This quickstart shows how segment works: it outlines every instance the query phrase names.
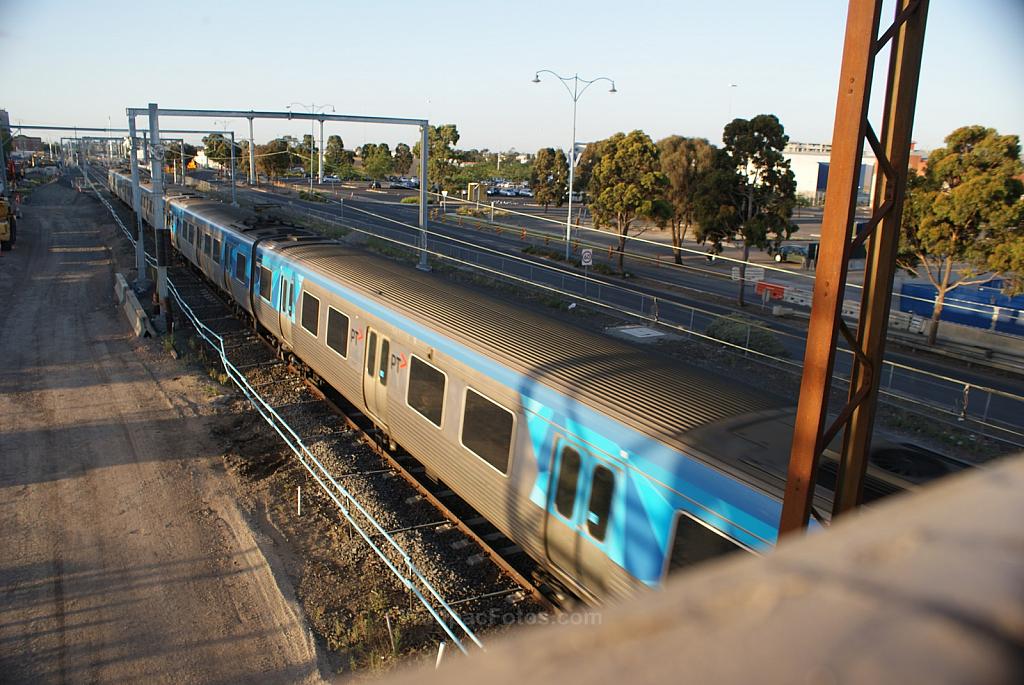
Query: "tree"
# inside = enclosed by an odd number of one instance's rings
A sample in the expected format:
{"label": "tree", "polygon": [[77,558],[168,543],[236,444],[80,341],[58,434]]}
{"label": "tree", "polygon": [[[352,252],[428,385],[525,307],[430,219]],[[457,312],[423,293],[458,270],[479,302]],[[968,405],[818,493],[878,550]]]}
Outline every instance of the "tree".
{"label": "tree", "polygon": [[[435,187],[439,189],[455,189],[452,181],[456,168],[454,146],[459,140],[459,134],[455,124],[445,124],[438,126],[430,126],[428,132],[429,157],[428,162],[428,187]],[[419,158],[421,143],[417,142],[413,149],[413,155]]]}
{"label": "tree", "polygon": [[256,147],[256,159],[257,169],[271,178],[284,174],[290,166],[293,152],[288,140],[284,138],[280,138],[271,141],[265,145]]}
{"label": "tree", "polygon": [[681,245],[687,233],[696,221],[698,194],[703,179],[714,169],[717,148],[702,138],[687,138],[680,136],[671,136],[659,142],[661,169],[665,175],[668,183],[665,193],[665,198],[669,206],[669,211],[663,222],[670,227],[675,263],[682,264]]}
{"label": "tree", "polygon": [[341,137],[337,135],[330,135],[326,141],[324,154],[325,158],[325,167],[341,164],[343,160],[344,151],[344,143]]}
{"label": "tree", "polygon": [[659,167],[658,150],[649,136],[638,129],[627,135],[621,132],[603,141],[589,180],[590,192],[592,196],[590,207],[594,217],[595,226],[614,225],[618,236],[618,251],[619,271],[624,274],[624,255],[627,238],[634,221],[640,218],[654,218],[664,215],[667,210],[665,201],[660,198],[667,182]]}
{"label": "tree", "polygon": [[[739,266],[739,289],[737,301],[740,306],[744,306],[745,275],[751,247],[763,249],[771,243],[777,244],[783,239],[788,238],[795,229],[790,220],[795,202],[796,183],[788,161],[782,156],[782,151],[789,139],[777,117],[769,114],[761,114],[750,120],[738,118],[726,125],[723,135],[724,150],[739,179],[735,202],[742,218],[738,231],[743,242],[742,260]],[[704,237],[711,240],[715,249],[720,250],[722,241],[733,237],[734,233],[710,232],[704,230]]]}
{"label": "tree", "polygon": [[404,176],[408,174],[413,162],[413,155],[409,146],[405,143],[397,143],[394,153],[393,169],[395,173]]}
{"label": "tree", "polygon": [[595,166],[602,153],[602,144],[606,141],[598,141],[587,145],[579,156],[574,176],[574,192],[585,192],[589,190],[590,180]]}
{"label": "tree", "polygon": [[389,149],[386,143],[382,143],[378,145],[368,144],[363,146],[363,151],[362,160],[364,172],[372,179],[377,180],[382,178],[390,173],[392,169],[392,160]]}
{"label": "tree", "polygon": [[[164,162],[169,165],[175,166],[180,164],[182,144],[178,142],[172,142],[167,145],[164,155]],[[184,157],[186,166],[193,160],[197,152],[197,148],[190,144],[184,143]]]}
{"label": "tree", "polygon": [[324,155],[325,170],[338,176],[343,179],[346,179],[354,176],[353,168],[354,158],[354,154],[350,151],[344,149],[344,143],[340,136],[334,135],[330,135],[326,141]]}
{"label": "tree", "polygon": [[567,194],[567,187],[568,167],[565,153],[561,149],[557,150],[549,147],[538,150],[531,172],[530,181],[536,203],[543,205],[545,212],[550,204],[563,205]]}
{"label": "tree", "polygon": [[930,154],[924,176],[913,175],[909,179],[902,220],[899,265],[914,275],[926,277],[937,290],[928,342],[934,344],[945,299],[957,287],[987,283],[1002,277],[1004,291],[1015,293],[1024,289],[1024,188],[1020,176],[1024,170],[1020,158],[1021,150],[1018,135],[998,135],[995,129],[975,125],[956,129],[945,140],[946,145]]}
{"label": "tree", "polygon": [[[206,156],[210,160],[216,162],[226,169],[230,169],[231,155],[231,141],[220,133],[212,133],[202,139]],[[236,143],[235,150],[236,163],[240,162],[241,152],[241,148]],[[249,161],[245,159],[246,169]]]}
{"label": "tree", "polygon": [[697,225],[696,239],[703,244],[711,242],[711,253],[715,254],[721,251],[721,236],[735,236],[744,221],[736,202],[736,198],[742,195],[742,182],[730,156],[723,150],[716,149],[711,168],[698,180],[695,194],[694,215]]}
{"label": "tree", "polygon": [[244,140],[240,142],[236,156],[236,161],[239,173],[248,176],[249,174],[249,141]]}

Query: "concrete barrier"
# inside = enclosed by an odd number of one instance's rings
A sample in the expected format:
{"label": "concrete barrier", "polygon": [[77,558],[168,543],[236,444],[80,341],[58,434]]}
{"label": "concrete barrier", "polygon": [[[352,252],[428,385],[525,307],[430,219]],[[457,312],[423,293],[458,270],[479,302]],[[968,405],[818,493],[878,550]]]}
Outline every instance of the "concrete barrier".
{"label": "concrete barrier", "polygon": [[125,297],[125,293],[131,289],[124,275],[120,273],[115,273],[115,279],[114,290],[118,300],[118,304],[123,305]]}
{"label": "concrete barrier", "polygon": [[144,309],[139,302],[134,292],[130,287],[122,274],[118,273],[115,276],[115,284],[114,289],[120,305],[137,336],[142,337],[156,337],[156,332]]}

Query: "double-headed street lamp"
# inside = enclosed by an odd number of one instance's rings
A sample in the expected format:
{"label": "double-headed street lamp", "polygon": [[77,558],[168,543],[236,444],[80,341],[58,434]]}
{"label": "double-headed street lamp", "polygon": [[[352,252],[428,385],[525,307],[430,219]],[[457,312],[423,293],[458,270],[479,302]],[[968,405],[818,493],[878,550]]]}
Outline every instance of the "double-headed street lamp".
{"label": "double-headed street lamp", "polygon": [[[536,72],[532,83],[540,83],[539,74],[544,73],[549,74],[560,80],[573,100],[572,137],[568,152],[569,175],[568,198],[568,209],[566,225],[565,252],[566,261],[570,259],[571,248],[572,204],[574,180],[574,170],[576,163],[576,122],[577,102],[586,90],[594,83],[605,80],[611,84],[610,93],[616,93],[615,81],[607,77],[600,77],[590,80],[580,78],[577,73],[570,77],[565,77],[547,69],[543,69]],[[568,85],[572,81],[572,88]]]}
{"label": "double-headed street lamp", "polygon": [[[336,111],[333,105],[325,104],[320,105],[312,104],[307,105],[303,103],[293,102],[285,108],[289,111],[295,105],[308,109],[310,114],[316,114],[325,111],[329,108],[332,113]],[[314,153],[316,148],[315,141],[315,120],[311,119],[310,180],[310,193],[313,193],[313,175]],[[321,160],[323,160],[323,122],[321,119]],[[322,163],[318,172],[321,178],[323,174]]]}

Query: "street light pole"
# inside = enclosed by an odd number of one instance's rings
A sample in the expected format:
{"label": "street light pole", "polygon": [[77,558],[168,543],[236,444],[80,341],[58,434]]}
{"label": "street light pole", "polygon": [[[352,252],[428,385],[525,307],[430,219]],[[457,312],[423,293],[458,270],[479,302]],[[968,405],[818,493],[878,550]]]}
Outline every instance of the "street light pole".
{"label": "street light pole", "polygon": [[[576,140],[577,104],[580,98],[593,83],[605,80],[611,84],[610,93],[617,93],[614,80],[607,77],[600,77],[590,80],[580,78],[577,73],[570,77],[564,77],[550,70],[543,69],[536,72],[532,83],[540,83],[540,73],[549,74],[560,80],[572,99],[573,103],[572,118],[572,139],[568,150],[567,159],[569,167],[568,206],[565,241],[565,261],[570,260],[571,248],[572,209],[574,182],[574,171],[576,163]],[[571,80],[573,84],[571,90],[568,84]],[[583,84],[582,90],[579,84]]]}

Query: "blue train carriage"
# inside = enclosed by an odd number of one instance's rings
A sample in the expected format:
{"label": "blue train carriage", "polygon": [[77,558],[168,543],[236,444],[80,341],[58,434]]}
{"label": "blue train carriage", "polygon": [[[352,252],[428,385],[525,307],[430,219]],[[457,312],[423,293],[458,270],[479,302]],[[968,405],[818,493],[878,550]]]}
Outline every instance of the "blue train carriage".
{"label": "blue train carriage", "polygon": [[[681,367],[678,363],[578,329],[338,244],[301,245],[289,250],[271,242],[259,250],[260,324],[285,341],[311,369],[374,419],[384,431],[536,559],[546,559],[570,588],[591,599],[627,595],[638,586],[658,586],[669,569],[738,549],[761,550],[775,543],[780,498],[742,461],[715,458],[715,437],[686,438],[694,430],[742,413],[768,425],[787,414],[775,402],[736,387],[717,376]],[[676,540],[685,541],[684,550],[672,551]]]}

